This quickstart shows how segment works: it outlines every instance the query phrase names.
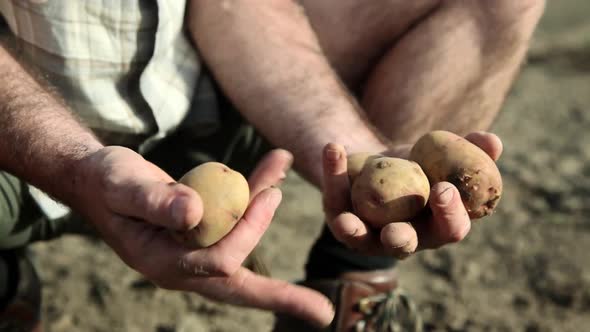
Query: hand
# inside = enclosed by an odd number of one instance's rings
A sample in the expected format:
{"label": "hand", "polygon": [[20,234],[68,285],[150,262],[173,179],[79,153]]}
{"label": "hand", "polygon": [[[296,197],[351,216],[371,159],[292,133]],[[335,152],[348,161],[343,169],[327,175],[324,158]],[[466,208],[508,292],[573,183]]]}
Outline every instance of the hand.
{"label": "hand", "polygon": [[169,175],[131,150],[119,147],[106,147],[81,161],[78,178],[79,198],[72,206],[80,212],[95,226],[105,241],[120,257],[128,265],[162,288],[195,292],[212,299],[234,304],[288,313],[319,325],[328,325],[334,314],[328,299],[312,290],[257,275],[241,266],[243,261],[256,245],[267,228],[281,199],[281,191],[269,187],[281,181],[290,165],[292,156],[284,150],[276,150],[269,153],[258,166],[249,179],[252,200],[243,217],[229,234],[213,246],[197,250],[188,249],[177,243],[170,235],[170,230],[185,230],[195,227],[199,222],[202,215],[202,205],[199,195],[191,189],[174,181]]}
{"label": "hand", "polygon": [[[325,147],[323,155],[324,181],[323,185],[324,201],[327,223],[335,238],[349,247],[364,253],[372,255],[390,255],[402,259],[407,257],[418,250],[430,248],[437,248],[447,244],[461,241],[470,231],[471,223],[456,187],[450,183],[444,182],[436,183],[432,187],[428,204],[431,212],[409,222],[393,222],[383,227],[378,234],[351,212],[350,187],[347,171],[347,156],[344,147],[334,144],[329,144]],[[502,142],[496,135],[484,132],[474,132],[465,137],[486,152],[494,161],[500,157],[502,150]],[[411,146],[401,146],[382,154],[394,157],[408,158]]]}

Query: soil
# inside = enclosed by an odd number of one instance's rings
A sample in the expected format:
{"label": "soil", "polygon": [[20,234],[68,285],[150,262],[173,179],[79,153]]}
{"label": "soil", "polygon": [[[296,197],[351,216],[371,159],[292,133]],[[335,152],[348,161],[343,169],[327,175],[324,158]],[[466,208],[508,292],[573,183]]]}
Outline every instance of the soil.
{"label": "soil", "polygon": [[[579,0],[549,1],[547,11],[535,36],[528,59],[511,92],[493,129],[504,140],[505,152],[499,163],[505,182],[505,192],[496,214],[475,224],[466,241],[434,251],[422,252],[402,262],[400,268],[402,285],[418,304],[429,331],[590,331],[590,268],[588,256],[590,249],[590,24],[587,18],[590,2]],[[75,236],[68,236],[48,243],[34,244],[34,250],[43,281],[44,311],[48,331],[145,331],[164,332],[213,331],[270,331],[274,319],[272,314],[210,302],[197,295],[157,289],[121,262],[108,247],[99,241]],[[292,172],[284,187],[284,201],[272,226],[263,239],[262,249],[275,277],[290,280],[300,279],[307,253],[322,224],[319,192]]]}

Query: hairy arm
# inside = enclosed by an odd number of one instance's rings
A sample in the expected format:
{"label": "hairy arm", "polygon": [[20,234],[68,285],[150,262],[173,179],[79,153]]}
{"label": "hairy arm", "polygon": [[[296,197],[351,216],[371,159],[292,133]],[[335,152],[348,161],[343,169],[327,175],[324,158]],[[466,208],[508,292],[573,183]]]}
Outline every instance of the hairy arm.
{"label": "hairy arm", "polygon": [[74,168],[77,161],[98,150],[102,147],[101,143],[69,113],[65,106],[42,86],[19,64],[8,50],[0,44],[0,168],[9,172],[44,190],[65,202],[71,201],[74,190]]}
{"label": "hairy arm", "polygon": [[364,120],[354,100],[348,93],[323,54],[318,41],[302,9],[295,1],[279,0],[194,0],[190,3],[188,21],[189,28],[200,52],[225,91],[245,117],[252,123],[274,144],[292,151],[295,156],[295,167],[318,186],[321,182],[322,171],[321,150],[328,142],[338,142],[346,146],[349,152],[362,151],[382,151],[387,148]]}
{"label": "hairy arm", "polygon": [[[202,201],[195,191],[181,184],[170,185],[174,180],[167,174],[131,150],[120,147],[104,147],[80,124],[68,112],[64,106],[45,90],[0,45],[0,169],[5,169],[34,184],[68,203],[74,202],[74,207],[95,226],[105,241],[121,258],[124,262],[163,288],[196,292],[210,298],[240,305],[289,313],[324,327],[332,320],[334,313],[328,299],[315,291],[257,275],[240,266],[244,259],[252,250],[269,225],[281,197],[278,189],[265,189],[279,181],[291,158],[283,153],[272,152],[258,166],[249,182],[253,198],[241,222],[222,240],[211,247],[195,250],[180,245],[161,229],[184,230],[197,227],[202,215]],[[207,275],[196,275],[203,270]]]}

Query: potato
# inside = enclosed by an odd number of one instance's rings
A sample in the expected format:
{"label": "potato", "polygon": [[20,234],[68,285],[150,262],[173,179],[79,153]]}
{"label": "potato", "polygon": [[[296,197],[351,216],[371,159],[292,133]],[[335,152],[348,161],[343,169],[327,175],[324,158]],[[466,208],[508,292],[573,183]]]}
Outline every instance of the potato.
{"label": "potato", "polygon": [[391,222],[408,221],[416,216],[425,206],[429,196],[430,186],[427,177],[417,163],[403,159],[386,157],[379,157],[367,161],[361,172],[353,183],[351,191],[351,198],[354,212],[359,218],[376,228],[380,228]]}
{"label": "potato", "polygon": [[347,170],[350,184],[352,184],[356,178],[362,170],[367,160],[371,160],[383,156],[381,155],[377,155],[370,153],[364,152],[359,153],[355,153],[348,156],[347,161]]}
{"label": "potato", "polygon": [[199,224],[194,228],[186,232],[175,232],[175,238],[190,247],[201,248],[210,246],[217,242],[230,232],[243,215],[249,203],[249,186],[247,181],[241,174],[218,162],[207,162],[196,167],[184,175],[179,182],[192,188],[200,195],[203,205],[203,215]]}
{"label": "potato", "polygon": [[472,143],[459,136],[447,131],[433,131],[420,138],[412,148],[410,158],[420,164],[432,184],[443,181],[447,181],[455,185],[459,190],[463,202],[471,218],[480,218],[491,214],[497,205],[502,193],[502,180],[501,175],[495,163],[488,154]]}

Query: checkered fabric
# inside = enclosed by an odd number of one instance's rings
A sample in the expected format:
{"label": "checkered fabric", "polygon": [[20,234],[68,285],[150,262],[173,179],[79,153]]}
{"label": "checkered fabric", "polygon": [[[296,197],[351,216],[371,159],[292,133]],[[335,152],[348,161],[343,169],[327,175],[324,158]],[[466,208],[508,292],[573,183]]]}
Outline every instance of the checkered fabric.
{"label": "checkered fabric", "polygon": [[[141,152],[147,151],[154,143],[180,127],[198,136],[208,135],[217,128],[219,120],[216,97],[211,79],[203,70],[197,52],[187,37],[184,25],[186,0],[0,0],[0,14],[11,33],[11,38],[24,60],[38,69],[80,119],[97,134],[105,144],[134,146]],[[42,192],[30,185],[30,193],[49,219],[57,219],[67,214],[69,209],[54,201]]]}
{"label": "checkered fabric", "polygon": [[218,119],[215,95],[211,81],[203,72],[198,55],[187,36],[184,27],[186,0],[111,0],[93,1],[49,0],[0,0],[0,13],[11,30],[24,57],[41,71],[52,85],[56,87],[66,102],[85,124],[96,130],[106,143],[118,144],[116,137],[135,135],[147,138],[147,143],[158,140],[180,126],[189,127],[197,134],[207,135],[216,127]]}

